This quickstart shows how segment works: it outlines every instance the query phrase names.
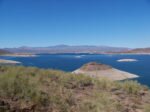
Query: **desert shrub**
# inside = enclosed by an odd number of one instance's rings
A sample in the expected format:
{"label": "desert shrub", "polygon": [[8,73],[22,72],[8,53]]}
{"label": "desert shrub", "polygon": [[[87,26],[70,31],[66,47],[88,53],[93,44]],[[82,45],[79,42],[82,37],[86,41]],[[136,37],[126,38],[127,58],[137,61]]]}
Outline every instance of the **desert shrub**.
{"label": "desert shrub", "polygon": [[[112,99],[110,94],[104,92],[102,93],[95,93],[92,99],[90,100],[91,99],[84,100],[80,106],[82,112],[122,112],[123,108],[122,110],[123,106],[122,105]],[[94,99],[96,100],[93,100]]]}
{"label": "desert shrub", "polygon": [[69,74],[67,76],[63,77],[62,81],[62,85],[63,83],[65,87],[70,88],[79,88],[91,86],[94,84],[93,79],[87,76],[86,78],[84,75],[80,74],[81,75],[77,75],[73,74],[75,75]]}
{"label": "desert shrub", "polygon": [[105,78],[98,78],[95,80],[95,84],[97,88],[97,89],[104,90],[110,90],[113,86],[114,84],[115,83],[110,80]]}
{"label": "desert shrub", "polygon": [[121,84],[121,88],[127,92],[127,93],[137,95],[135,94],[139,94],[138,93],[142,88],[142,87],[137,81],[133,81],[129,80],[131,81],[126,81],[122,83]]}
{"label": "desert shrub", "polygon": [[17,96],[18,98],[31,99],[32,99],[36,91],[35,89],[36,85],[31,83],[29,83],[29,81],[28,77],[24,75],[24,76],[22,75],[10,73],[5,74],[1,75],[0,76],[0,96],[3,97],[13,97]]}

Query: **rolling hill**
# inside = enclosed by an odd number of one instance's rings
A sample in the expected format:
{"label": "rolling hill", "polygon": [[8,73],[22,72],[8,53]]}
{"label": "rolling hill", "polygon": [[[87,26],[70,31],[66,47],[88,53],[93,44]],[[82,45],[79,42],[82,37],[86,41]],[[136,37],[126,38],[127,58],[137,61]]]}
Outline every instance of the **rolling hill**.
{"label": "rolling hill", "polygon": [[150,53],[150,48],[135,48],[137,49],[129,50],[128,53]]}
{"label": "rolling hill", "polygon": [[18,53],[101,53],[114,52],[118,52],[130,50],[128,48],[118,47],[101,46],[90,46],[86,45],[80,46],[75,46],[61,45],[57,45],[57,46],[41,47],[26,47],[26,46],[15,48],[6,48],[3,50],[7,50],[11,52]]}
{"label": "rolling hill", "polygon": [[10,54],[10,52],[2,49],[0,49],[0,55],[6,54]]}
{"label": "rolling hill", "polygon": [[150,49],[149,47],[147,48],[134,48],[134,49],[122,47],[117,47],[101,46],[93,46],[85,45],[77,46],[61,45],[56,45],[58,46],[41,47],[29,47],[25,46],[16,48],[4,48],[2,51],[1,49],[2,53],[8,52],[17,53],[21,53],[38,54],[45,53],[49,54],[62,53],[83,53],[100,54],[106,53],[110,54],[109,53],[115,54],[126,53],[124,54],[129,53],[150,53]]}

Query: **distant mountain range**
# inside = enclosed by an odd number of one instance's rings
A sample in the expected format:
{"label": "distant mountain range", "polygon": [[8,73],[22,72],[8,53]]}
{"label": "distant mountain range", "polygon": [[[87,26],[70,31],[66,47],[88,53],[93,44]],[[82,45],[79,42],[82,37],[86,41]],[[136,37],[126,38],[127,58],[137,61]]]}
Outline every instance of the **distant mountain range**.
{"label": "distant mountain range", "polygon": [[87,45],[77,46],[61,45],[55,45],[57,46],[41,47],[29,47],[25,46],[16,48],[4,48],[3,51],[5,51],[15,53],[27,53],[36,54],[47,53],[51,54],[58,53],[89,53],[94,54],[111,53],[150,53],[150,48],[141,48],[133,49],[121,47],[117,47],[101,46],[91,46]]}
{"label": "distant mountain range", "polygon": [[129,48],[117,47],[100,46],[90,46],[86,45],[82,46],[75,46],[61,45],[56,45],[58,46],[41,47],[26,47],[26,46],[15,48],[6,48],[2,50],[6,50],[10,52],[17,53],[102,53],[117,52],[122,52],[122,51],[124,52],[129,50]]}

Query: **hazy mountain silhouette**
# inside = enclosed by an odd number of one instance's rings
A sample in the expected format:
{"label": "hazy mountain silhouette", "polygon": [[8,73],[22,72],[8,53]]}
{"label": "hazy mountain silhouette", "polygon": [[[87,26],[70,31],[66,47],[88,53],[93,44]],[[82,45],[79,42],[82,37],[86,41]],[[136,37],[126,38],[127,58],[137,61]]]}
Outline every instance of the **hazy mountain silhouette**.
{"label": "hazy mountain silhouette", "polygon": [[120,47],[116,47],[102,46],[95,46],[85,45],[77,46],[61,45],[56,45],[56,46],[40,47],[32,47],[24,46],[16,48],[6,48],[3,50],[7,50],[11,52],[18,53],[100,53],[115,52],[123,52],[129,50],[129,48]]}

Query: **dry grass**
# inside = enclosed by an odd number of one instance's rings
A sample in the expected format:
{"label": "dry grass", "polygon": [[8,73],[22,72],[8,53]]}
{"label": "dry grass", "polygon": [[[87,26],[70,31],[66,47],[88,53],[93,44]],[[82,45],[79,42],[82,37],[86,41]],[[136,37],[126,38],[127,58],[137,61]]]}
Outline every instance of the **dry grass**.
{"label": "dry grass", "polygon": [[30,67],[24,67],[18,66],[20,67],[8,66],[1,66],[0,69],[0,112],[10,111],[29,112],[33,110],[37,112],[126,112],[127,109],[132,110],[139,108],[144,112],[144,107],[146,112],[148,112],[149,107],[144,105],[150,102],[145,102],[141,100],[142,104],[135,103],[137,107],[133,107],[125,106],[125,102],[126,98],[122,99],[117,92],[122,93],[120,94],[128,98],[130,102],[128,103],[134,103],[130,99],[134,99],[140,97],[140,91],[144,91],[142,86],[138,83],[133,81],[117,82],[113,82],[106,79],[96,79],[82,75],[75,75],[70,73],[66,73],[62,71],[51,70],[47,70]]}

